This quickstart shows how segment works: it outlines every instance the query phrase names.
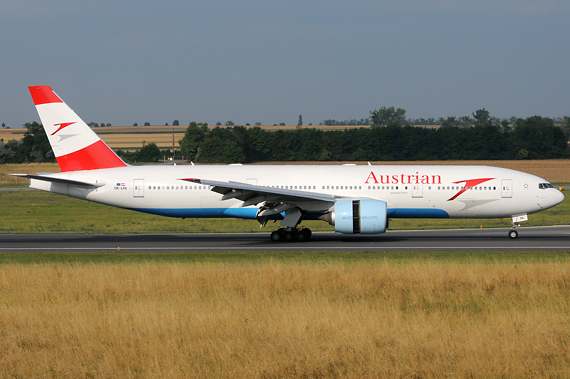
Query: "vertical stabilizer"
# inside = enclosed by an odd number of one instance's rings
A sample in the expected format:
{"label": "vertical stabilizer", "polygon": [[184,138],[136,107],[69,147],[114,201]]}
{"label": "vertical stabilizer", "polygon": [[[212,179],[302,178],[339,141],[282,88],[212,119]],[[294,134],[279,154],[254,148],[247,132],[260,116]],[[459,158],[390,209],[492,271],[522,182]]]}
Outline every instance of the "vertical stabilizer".
{"label": "vertical stabilizer", "polygon": [[99,169],[118,167],[125,167],[126,165],[73,110],[62,101],[49,86],[30,86],[29,89],[35,105],[55,156],[62,172]]}

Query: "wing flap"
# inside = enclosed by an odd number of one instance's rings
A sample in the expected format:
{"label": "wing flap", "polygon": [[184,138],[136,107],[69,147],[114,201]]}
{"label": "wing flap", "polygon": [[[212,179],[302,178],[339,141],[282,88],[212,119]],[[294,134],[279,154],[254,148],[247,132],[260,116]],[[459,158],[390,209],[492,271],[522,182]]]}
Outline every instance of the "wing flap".
{"label": "wing flap", "polygon": [[[277,201],[293,203],[307,201],[320,201],[333,203],[339,198],[332,195],[300,190],[287,189],[272,187],[262,186],[232,181],[225,182],[204,179],[190,178],[181,180],[212,186],[212,191],[223,194],[225,199],[229,199],[234,198],[246,202],[251,199],[252,201],[259,200],[260,196],[264,196],[266,201]],[[264,201],[260,200],[258,202]]]}

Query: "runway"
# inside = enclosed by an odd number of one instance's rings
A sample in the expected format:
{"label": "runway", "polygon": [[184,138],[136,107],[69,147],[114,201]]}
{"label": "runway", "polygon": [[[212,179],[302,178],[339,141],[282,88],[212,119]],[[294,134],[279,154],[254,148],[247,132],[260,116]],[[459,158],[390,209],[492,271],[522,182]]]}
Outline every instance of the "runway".
{"label": "runway", "polygon": [[308,242],[270,242],[269,233],[215,234],[165,234],[131,235],[27,234],[0,235],[0,253],[21,252],[85,252],[122,251],[157,252],[179,251],[200,252],[235,251],[293,251],[300,252],[323,251],[570,251],[570,226],[552,226],[519,228],[519,238],[514,240],[507,238],[507,229],[433,230],[421,231],[389,231],[384,234],[371,236],[357,235],[343,235],[330,232],[315,232]]}

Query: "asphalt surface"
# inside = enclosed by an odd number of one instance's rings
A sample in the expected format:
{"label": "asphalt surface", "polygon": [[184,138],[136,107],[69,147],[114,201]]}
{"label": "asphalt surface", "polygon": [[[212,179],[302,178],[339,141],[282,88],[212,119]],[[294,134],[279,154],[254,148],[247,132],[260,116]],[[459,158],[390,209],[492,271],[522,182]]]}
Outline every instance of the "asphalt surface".
{"label": "asphalt surface", "polygon": [[392,231],[379,235],[343,235],[330,232],[322,233],[316,232],[307,242],[271,242],[268,233],[234,234],[165,234],[131,235],[28,234],[0,235],[0,253],[17,252],[90,252],[123,250],[145,252],[189,251],[196,252],[238,251],[426,251],[570,251],[570,226],[553,226],[549,227],[538,227],[518,228],[519,238],[514,240],[507,238],[508,229],[431,230],[425,231]]}

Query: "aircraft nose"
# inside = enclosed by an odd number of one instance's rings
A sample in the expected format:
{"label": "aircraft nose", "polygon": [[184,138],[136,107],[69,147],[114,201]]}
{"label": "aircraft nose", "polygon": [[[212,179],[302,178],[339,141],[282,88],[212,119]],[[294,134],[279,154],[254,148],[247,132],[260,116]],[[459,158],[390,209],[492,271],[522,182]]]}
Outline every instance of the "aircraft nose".
{"label": "aircraft nose", "polygon": [[561,191],[557,190],[554,196],[555,205],[559,204],[563,201],[565,197],[564,195]]}

